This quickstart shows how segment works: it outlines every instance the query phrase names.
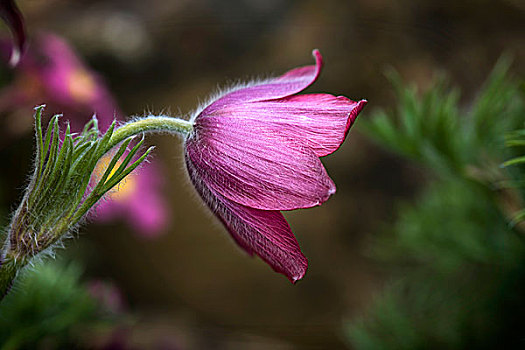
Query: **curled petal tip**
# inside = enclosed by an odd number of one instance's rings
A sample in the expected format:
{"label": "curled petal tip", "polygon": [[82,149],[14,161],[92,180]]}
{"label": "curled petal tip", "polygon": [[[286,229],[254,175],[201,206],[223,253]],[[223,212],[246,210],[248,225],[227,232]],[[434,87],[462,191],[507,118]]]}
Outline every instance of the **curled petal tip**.
{"label": "curled petal tip", "polygon": [[353,109],[352,113],[354,116],[354,120],[366,105],[369,102],[365,99],[363,99],[357,102],[357,106]]}
{"label": "curled petal tip", "polygon": [[346,126],[345,133],[345,139],[351,127],[355,121],[358,115],[362,110],[368,102],[366,99],[363,99],[359,101],[358,100],[357,104],[352,110],[349,115]]}
{"label": "curled petal tip", "polygon": [[317,64],[322,64],[322,56],[319,50],[318,49],[314,49],[312,52],[312,54],[315,59]]}
{"label": "curled petal tip", "polygon": [[355,119],[360,112],[361,112],[368,102],[366,99],[361,99],[363,100],[358,101],[357,105],[352,112],[353,119],[355,120]]}
{"label": "curled petal tip", "polygon": [[323,58],[319,50],[318,49],[314,49],[312,53],[312,54],[315,59],[315,65],[317,68],[316,77],[315,75],[315,80],[317,79],[320,73],[323,66]]}

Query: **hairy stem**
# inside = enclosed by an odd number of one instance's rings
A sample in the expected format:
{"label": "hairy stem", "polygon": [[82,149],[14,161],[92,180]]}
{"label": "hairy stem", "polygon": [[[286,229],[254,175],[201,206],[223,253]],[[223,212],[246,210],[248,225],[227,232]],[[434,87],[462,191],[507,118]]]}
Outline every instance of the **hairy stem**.
{"label": "hairy stem", "polygon": [[132,136],[147,132],[165,132],[186,135],[190,133],[193,129],[193,124],[188,121],[176,118],[163,116],[152,116],[130,122],[120,127],[114,131],[108,144],[106,150],[108,151],[121,142]]}

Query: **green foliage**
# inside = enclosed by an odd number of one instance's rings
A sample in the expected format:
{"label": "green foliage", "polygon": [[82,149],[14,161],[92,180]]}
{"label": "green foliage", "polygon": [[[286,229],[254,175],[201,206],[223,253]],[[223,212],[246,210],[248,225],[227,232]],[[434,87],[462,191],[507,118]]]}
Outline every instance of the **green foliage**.
{"label": "green foliage", "polygon": [[75,339],[79,339],[79,334],[86,331],[86,327],[101,322],[106,322],[110,319],[104,319],[99,311],[95,300],[91,297],[86,288],[79,282],[81,271],[75,264],[66,265],[55,262],[45,264],[24,273],[14,286],[14,290],[0,303],[0,349],[4,350],[15,349],[28,349],[41,348],[46,344],[46,348],[72,348],[75,344]]}
{"label": "green foliage", "polygon": [[403,88],[400,78],[395,72],[390,72],[389,77],[397,92],[400,102],[395,113],[389,114],[383,111],[378,111],[371,123],[364,123],[364,130],[378,139],[387,146],[400,153],[414,159],[440,167],[444,165],[456,168],[463,162],[464,154],[455,150],[463,150],[464,137],[455,137],[464,132],[458,116],[457,102],[459,95],[456,91],[446,92],[446,81],[442,76],[434,88],[424,93],[420,99],[416,87]]}
{"label": "green foliage", "polygon": [[396,223],[372,244],[373,256],[384,263],[391,275],[391,281],[362,318],[346,326],[347,334],[353,346],[358,349],[465,349],[522,348],[525,344],[523,337],[525,306],[525,233],[515,214],[524,213],[524,160],[525,131],[521,130],[525,122],[525,94],[518,84],[507,77],[508,60],[502,59],[496,66],[479,96],[468,110],[463,111],[458,107],[459,93],[449,89],[441,78],[434,88],[420,95],[413,87],[404,88],[395,74],[393,78],[400,104],[393,115],[381,111],[364,127],[369,134],[388,148],[425,166],[434,176],[415,204],[402,206]]}
{"label": "green foliage", "polygon": [[388,74],[399,100],[396,110],[392,112],[377,111],[371,122],[361,124],[365,132],[385,146],[404,156],[422,163],[442,175],[448,174],[464,176],[468,166],[477,166],[484,165],[488,159],[499,159],[504,153],[504,141],[505,133],[523,126],[523,99],[518,98],[520,93],[519,86],[505,78],[510,61],[503,57],[495,67],[478,97],[469,110],[461,111],[458,105],[460,95],[458,89],[450,89],[446,77],[439,76],[432,88],[420,94],[415,86],[405,87],[395,71]]}

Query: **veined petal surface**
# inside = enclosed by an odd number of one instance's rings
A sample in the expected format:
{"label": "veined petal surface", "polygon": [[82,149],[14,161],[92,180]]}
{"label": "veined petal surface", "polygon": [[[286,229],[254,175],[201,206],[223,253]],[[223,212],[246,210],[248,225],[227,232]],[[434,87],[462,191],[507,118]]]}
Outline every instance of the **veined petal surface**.
{"label": "veined petal surface", "polygon": [[191,160],[198,172],[198,176],[204,184],[215,192],[237,203],[257,209],[270,210],[289,210],[319,205],[327,200],[336,191],[335,186],[318,157],[311,148],[284,135],[276,127],[258,120],[235,118],[204,118],[195,123],[193,134],[186,140],[186,156]]}
{"label": "veined petal surface", "polygon": [[[325,156],[337,150],[343,142],[347,135],[358,114],[366,104],[367,100],[353,101],[343,96],[335,96],[328,94],[307,94],[291,96],[285,98],[267,101],[260,101],[226,106],[203,119],[202,123],[207,125],[216,122],[221,118],[221,122],[241,123],[248,125],[255,123],[264,123],[270,128],[275,128],[276,132],[303,143],[313,149],[317,156]],[[199,117],[197,123],[201,122]]]}

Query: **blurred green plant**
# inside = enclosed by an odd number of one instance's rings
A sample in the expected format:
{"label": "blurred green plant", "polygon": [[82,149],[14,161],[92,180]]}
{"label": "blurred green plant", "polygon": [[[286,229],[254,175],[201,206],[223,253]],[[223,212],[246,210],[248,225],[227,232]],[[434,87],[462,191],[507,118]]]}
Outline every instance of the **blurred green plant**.
{"label": "blurred green plant", "polygon": [[101,306],[90,293],[87,286],[80,281],[82,271],[77,264],[52,261],[26,270],[13,286],[13,291],[6,296],[0,303],[0,350],[21,349],[47,348],[51,349],[79,347],[78,341],[84,337],[86,332],[94,328],[109,327],[116,320],[116,316],[101,310]]}
{"label": "blurred green plant", "polygon": [[[525,129],[521,129],[508,133],[506,136],[506,143],[507,147],[514,147],[523,149],[525,146]],[[511,167],[517,165],[521,166],[525,165],[525,155],[519,155],[506,161],[506,162],[502,164],[506,167]],[[515,215],[512,220],[512,225],[516,225],[524,221],[525,221],[525,209],[520,209]],[[525,188],[525,179],[520,181],[514,181],[509,184],[514,187],[519,188],[523,191]]]}
{"label": "blurred green plant", "polygon": [[464,111],[459,106],[459,90],[450,88],[445,78],[439,77],[431,90],[421,93],[413,86],[406,88],[396,73],[389,73],[399,99],[398,106],[394,113],[378,112],[370,122],[361,124],[366,133],[391,150],[423,165],[432,176],[416,204],[402,204],[397,222],[378,236],[372,244],[372,255],[387,267],[391,280],[363,317],[347,324],[345,330],[350,343],[357,349],[466,349],[523,348],[525,343],[525,231],[520,223],[525,217],[525,156],[525,99],[524,85],[508,77],[509,59],[503,58],[497,64],[474,103]]}

